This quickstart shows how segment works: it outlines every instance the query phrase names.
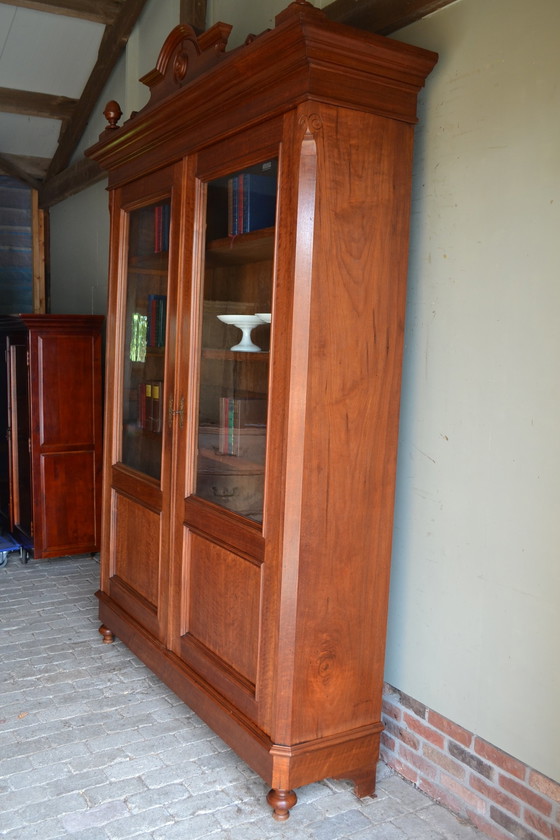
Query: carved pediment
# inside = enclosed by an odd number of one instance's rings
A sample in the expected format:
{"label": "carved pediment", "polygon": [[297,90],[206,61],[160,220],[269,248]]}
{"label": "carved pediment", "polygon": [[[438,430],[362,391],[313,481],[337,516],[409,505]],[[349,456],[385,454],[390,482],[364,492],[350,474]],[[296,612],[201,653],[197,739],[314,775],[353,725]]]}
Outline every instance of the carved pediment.
{"label": "carved pediment", "polygon": [[[192,26],[181,24],[174,28],[167,38],[160,52],[155,68],[141,78],[141,82],[150,88],[151,94],[149,104],[151,106],[191,81],[220,62],[225,56],[228,39],[232,29],[231,25],[219,22],[198,36]],[[324,13],[316,8],[307,0],[295,0],[275,18],[276,26],[292,17],[315,19],[325,19]],[[251,35],[245,41],[246,45],[254,41],[257,36]]]}
{"label": "carved pediment", "polygon": [[155,68],[139,80],[151,90],[149,106],[164,98],[220,62],[224,58],[228,38],[233,26],[219,22],[205,32],[197,36],[193,28],[188,25],[182,24],[174,28],[167,38],[160,52]]}

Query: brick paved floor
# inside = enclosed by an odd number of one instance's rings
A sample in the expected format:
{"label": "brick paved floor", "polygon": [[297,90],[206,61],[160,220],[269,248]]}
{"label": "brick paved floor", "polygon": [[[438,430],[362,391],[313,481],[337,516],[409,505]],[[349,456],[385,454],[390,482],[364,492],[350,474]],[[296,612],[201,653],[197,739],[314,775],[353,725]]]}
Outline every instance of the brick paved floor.
{"label": "brick paved floor", "polygon": [[51,840],[70,837],[80,840],[119,840],[123,838],[249,840],[284,838],[291,840],[476,840],[484,836],[459,820],[380,764],[377,798],[356,799],[349,783],[326,781],[298,789],[298,803],[287,823],[275,822],[265,801],[266,785],[119,641],[103,646],[98,630],[96,591],[99,567],[95,557],[71,557],[23,564],[12,554],[0,574],[0,836],[12,840]]}

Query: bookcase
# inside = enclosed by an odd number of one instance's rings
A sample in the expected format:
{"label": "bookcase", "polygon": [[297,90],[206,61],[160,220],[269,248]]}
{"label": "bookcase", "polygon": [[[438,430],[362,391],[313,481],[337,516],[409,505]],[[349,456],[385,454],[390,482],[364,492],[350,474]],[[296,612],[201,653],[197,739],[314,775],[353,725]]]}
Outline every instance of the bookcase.
{"label": "bookcase", "polygon": [[22,547],[24,554],[38,559],[98,551],[100,546],[102,445],[102,393],[101,338],[102,316],[22,314],[0,317],[0,339],[3,349],[0,397],[0,432],[9,444],[2,454],[1,470],[8,480],[0,485],[0,511],[3,528],[9,530]]}
{"label": "bookcase", "polygon": [[[198,37],[185,25],[169,34],[154,69],[141,80],[151,89],[148,105],[119,126],[120,107],[112,101],[106,108],[108,127],[87,154],[107,169],[111,218],[102,554],[99,606],[103,642],[121,639],[263,777],[275,818],[285,820],[296,801],[295,788],[328,777],[353,779],[358,796],[373,794],[381,729],[381,702],[396,462],[414,126],[418,93],[437,58],[433,53],[333,23],[307,1],[296,0],[277,16],[274,28],[227,52],[228,25],[220,23]],[[152,301],[160,301],[161,315],[152,315]],[[156,321],[155,346],[147,339]]]}

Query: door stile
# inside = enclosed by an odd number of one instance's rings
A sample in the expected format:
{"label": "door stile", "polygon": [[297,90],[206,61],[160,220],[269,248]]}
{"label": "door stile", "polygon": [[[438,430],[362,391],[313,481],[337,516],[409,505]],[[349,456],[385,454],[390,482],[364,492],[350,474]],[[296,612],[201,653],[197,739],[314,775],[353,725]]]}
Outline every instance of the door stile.
{"label": "door stile", "polygon": [[122,380],[122,362],[118,349],[123,343],[121,316],[125,292],[126,256],[128,249],[128,234],[127,215],[121,208],[121,189],[109,192],[110,236],[109,271],[110,281],[109,285],[106,328],[105,377],[105,401],[103,464],[101,556],[104,561],[100,565],[100,591],[108,591],[109,582],[115,571],[115,559],[112,536],[115,525],[113,510],[113,495],[110,478],[113,464],[118,460],[119,435],[118,431],[122,422],[122,413],[121,402],[117,399],[118,385]]}
{"label": "door stile", "polygon": [[184,461],[181,454],[185,436],[181,414],[176,413],[186,392],[187,380],[181,378],[182,341],[183,331],[182,317],[186,261],[184,251],[180,244],[186,241],[185,182],[185,163],[181,161],[174,165],[171,180],[170,241],[168,271],[168,299],[164,369],[165,373],[164,381],[162,419],[162,432],[163,436],[161,485],[162,497],[161,523],[160,570],[159,591],[162,595],[161,605],[163,641],[170,647],[173,591],[168,582],[172,578],[176,544],[173,531],[173,524],[176,520],[174,503],[176,483],[181,481],[181,468]]}
{"label": "door stile", "polygon": [[189,531],[185,522],[184,510],[185,498],[191,494],[194,481],[194,453],[196,449],[196,419],[198,408],[198,390],[188,385],[198,381],[198,348],[200,340],[201,302],[201,280],[204,231],[205,197],[204,185],[196,179],[196,155],[186,157],[181,166],[181,182],[189,187],[182,192],[179,214],[180,240],[184,245],[178,256],[177,276],[176,357],[179,361],[175,372],[173,393],[169,394],[166,404],[168,426],[171,411],[172,420],[174,441],[172,460],[173,470],[170,497],[172,501],[170,524],[171,543],[169,572],[171,581],[170,610],[168,622],[168,648],[179,655],[181,636],[187,632],[189,599]]}

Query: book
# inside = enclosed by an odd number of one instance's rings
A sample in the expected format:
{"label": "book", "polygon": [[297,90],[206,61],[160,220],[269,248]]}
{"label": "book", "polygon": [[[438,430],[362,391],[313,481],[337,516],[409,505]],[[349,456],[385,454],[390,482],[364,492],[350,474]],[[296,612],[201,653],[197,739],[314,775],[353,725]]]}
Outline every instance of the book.
{"label": "book", "polygon": [[162,249],[162,205],[157,205],[154,209],[154,253],[159,253]]}
{"label": "book", "polygon": [[154,253],[168,252],[169,246],[170,207],[170,206],[168,202],[154,206]]}
{"label": "book", "polygon": [[163,381],[152,381],[151,386],[151,431],[157,433],[162,433],[163,404]]}
{"label": "book", "polygon": [[147,308],[147,347],[165,347],[166,324],[167,304],[167,296],[159,294],[149,294]]}
{"label": "book", "polygon": [[244,430],[259,428],[263,430],[266,426],[267,402],[266,398],[248,398],[220,397],[220,418],[218,448],[219,454],[239,456],[241,452]]}
{"label": "book", "polygon": [[167,300],[166,296],[160,295],[157,300],[156,315],[157,322],[156,325],[156,346],[161,347],[165,346],[165,336],[166,318]]}
{"label": "book", "polygon": [[144,385],[144,399],[145,407],[144,411],[145,419],[143,429],[147,431],[151,431],[152,427],[152,387],[150,382],[146,382]]}
{"label": "book", "polygon": [[145,431],[150,431],[161,434],[163,422],[163,382],[159,380],[140,382],[137,389],[137,427]]}
{"label": "book", "polygon": [[138,386],[137,391],[137,427],[144,430],[146,422],[146,412],[145,389],[145,383],[141,382]]}
{"label": "book", "polygon": [[243,180],[243,202],[241,210],[243,222],[243,229],[244,233],[273,226],[275,222],[276,200],[276,179],[270,176],[253,173],[247,173],[242,176]]}
{"label": "book", "polygon": [[247,172],[231,177],[228,181],[228,235],[233,236],[273,226],[275,222],[276,202],[276,178],[271,175],[266,175],[258,173]]}
{"label": "book", "polygon": [[144,430],[151,430],[152,416],[151,417],[152,407],[151,383],[147,382],[142,382],[138,385],[137,392],[137,428]]}

